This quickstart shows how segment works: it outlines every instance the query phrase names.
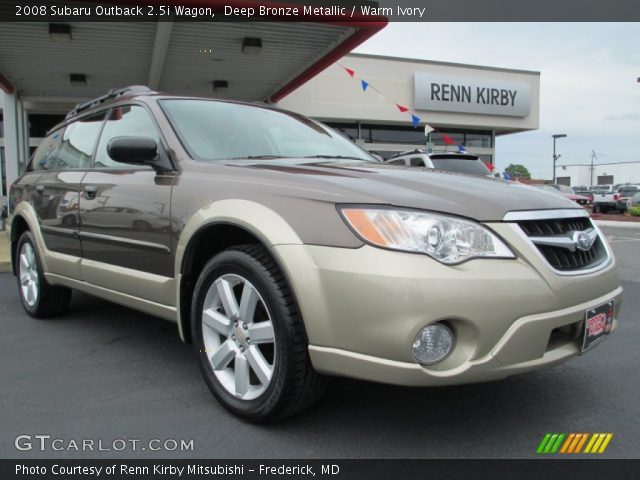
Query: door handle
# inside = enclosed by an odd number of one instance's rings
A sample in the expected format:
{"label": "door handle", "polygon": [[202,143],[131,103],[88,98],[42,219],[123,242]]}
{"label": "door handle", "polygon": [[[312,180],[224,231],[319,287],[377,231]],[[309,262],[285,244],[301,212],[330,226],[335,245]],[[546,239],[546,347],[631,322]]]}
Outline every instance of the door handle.
{"label": "door handle", "polygon": [[83,188],[85,195],[88,199],[92,199],[96,197],[97,191],[98,190],[97,186],[91,185],[85,185]]}

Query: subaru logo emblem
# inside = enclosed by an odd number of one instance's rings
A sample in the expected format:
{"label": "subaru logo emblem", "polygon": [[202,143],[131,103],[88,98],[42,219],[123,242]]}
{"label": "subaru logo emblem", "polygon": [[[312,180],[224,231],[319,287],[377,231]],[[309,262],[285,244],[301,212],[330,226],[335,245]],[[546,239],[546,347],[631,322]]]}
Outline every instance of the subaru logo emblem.
{"label": "subaru logo emblem", "polygon": [[595,236],[590,236],[587,232],[583,231],[576,231],[573,235],[573,240],[576,246],[576,248],[582,251],[587,251],[591,248],[593,243],[595,239]]}

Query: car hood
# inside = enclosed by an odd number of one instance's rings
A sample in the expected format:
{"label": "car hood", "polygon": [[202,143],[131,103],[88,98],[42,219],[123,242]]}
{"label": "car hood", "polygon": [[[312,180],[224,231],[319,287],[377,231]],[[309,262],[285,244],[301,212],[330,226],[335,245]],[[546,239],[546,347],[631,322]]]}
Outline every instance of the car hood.
{"label": "car hood", "polygon": [[364,162],[320,162],[309,163],[302,160],[286,159],[279,161],[231,162],[226,164],[243,168],[243,178],[252,177],[252,185],[257,179],[249,171],[260,176],[263,185],[277,194],[343,203],[380,204],[442,212],[471,218],[480,221],[501,221],[508,211],[548,209],[580,209],[576,204],[556,194],[539,190],[526,185],[493,178],[434,170]]}

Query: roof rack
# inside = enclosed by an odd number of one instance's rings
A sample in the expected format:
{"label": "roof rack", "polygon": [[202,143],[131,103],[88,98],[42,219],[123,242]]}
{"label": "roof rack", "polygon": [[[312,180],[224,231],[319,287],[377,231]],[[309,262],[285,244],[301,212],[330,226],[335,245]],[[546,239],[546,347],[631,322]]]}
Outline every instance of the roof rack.
{"label": "roof rack", "polygon": [[156,93],[146,86],[140,85],[134,85],[116,89],[112,89],[106,94],[84,103],[77,104],[72,111],[71,111],[66,115],[65,119],[73,117],[81,112],[105,102],[105,101],[127,94],[143,94]]}

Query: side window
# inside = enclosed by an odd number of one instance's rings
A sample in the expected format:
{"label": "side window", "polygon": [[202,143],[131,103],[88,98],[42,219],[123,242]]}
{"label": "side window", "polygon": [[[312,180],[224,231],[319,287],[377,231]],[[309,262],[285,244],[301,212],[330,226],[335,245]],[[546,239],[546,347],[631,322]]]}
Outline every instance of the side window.
{"label": "side window", "polygon": [[143,107],[135,105],[123,106],[113,108],[107,120],[100,139],[94,163],[94,168],[140,168],[137,166],[117,162],[110,158],[107,152],[107,146],[110,140],[117,137],[126,136],[144,137],[152,139],[159,143],[159,136],[152,120],[148,113]]}
{"label": "side window", "polygon": [[62,142],[59,149],[57,157],[53,165],[48,168],[53,169],[82,169],[91,167],[91,160],[94,148],[105,116],[104,111],[87,117],[70,124],[66,127],[62,136]]}
{"label": "side window", "polygon": [[392,160],[387,162],[388,164],[399,165],[405,165],[405,159],[395,159],[397,160]]}
{"label": "side window", "polygon": [[410,165],[413,166],[424,167],[425,165],[424,161],[422,158],[418,157],[414,157],[410,159]]}
{"label": "side window", "polygon": [[64,127],[53,132],[43,140],[39,147],[35,151],[31,161],[31,170],[46,170],[52,167],[57,158],[58,153],[63,137],[65,131]]}

